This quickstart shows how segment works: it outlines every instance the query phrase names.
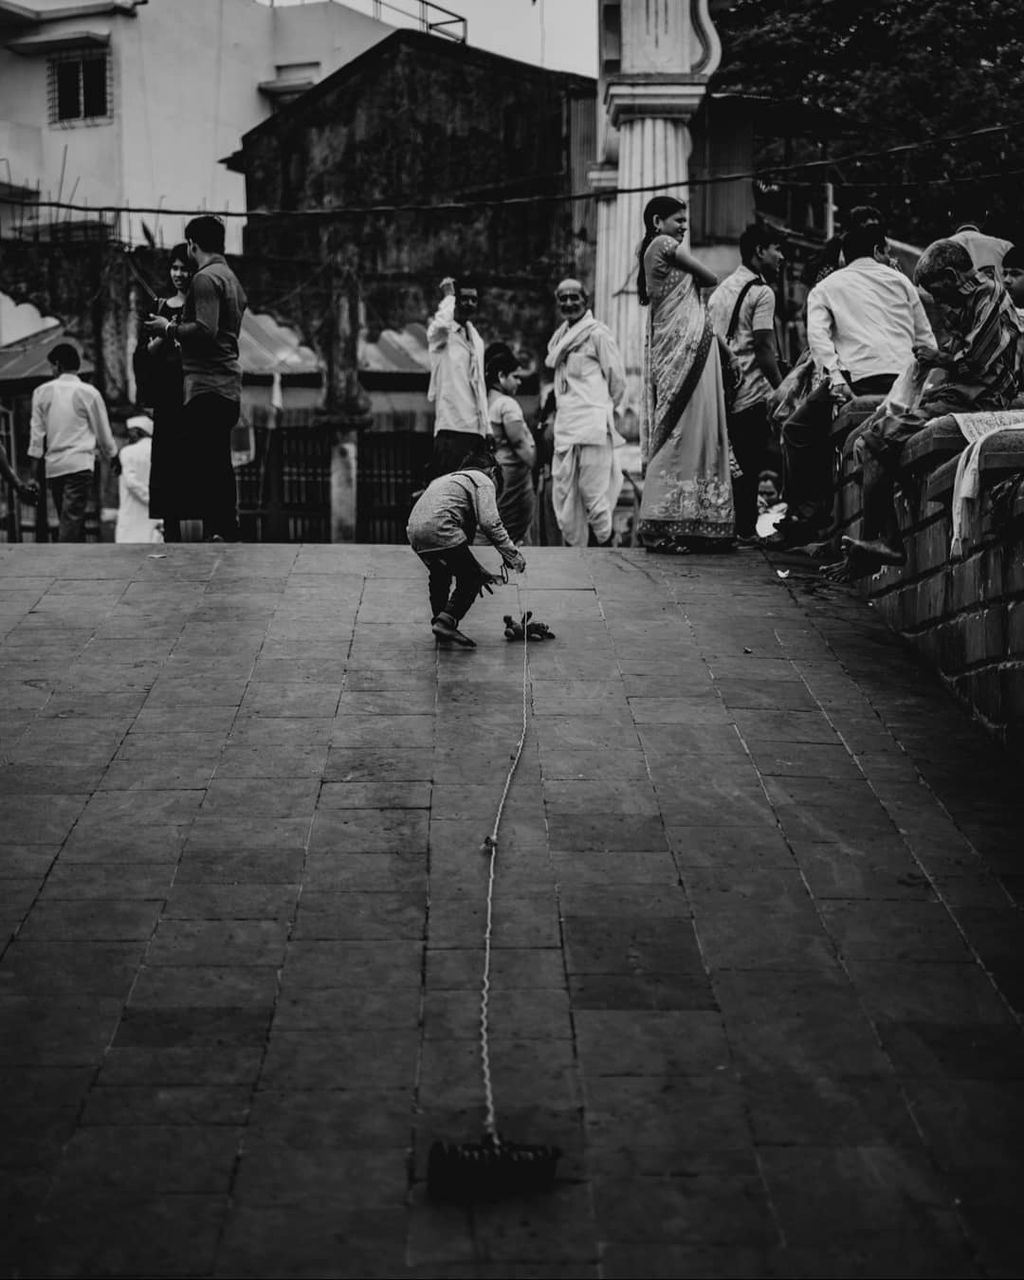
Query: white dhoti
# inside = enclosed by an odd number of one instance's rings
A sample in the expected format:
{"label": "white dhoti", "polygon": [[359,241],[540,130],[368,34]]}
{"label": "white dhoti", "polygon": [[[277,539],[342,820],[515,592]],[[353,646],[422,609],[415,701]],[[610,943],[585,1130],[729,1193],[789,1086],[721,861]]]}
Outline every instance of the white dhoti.
{"label": "white dhoti", "polygon": [[552,463],[553,505],[556,519],[566,544],[572,546],[587,546],[589,528],[592,532],[597,543],[606,543],[612,534],[614,509],[623,485],[623,475],[615,455],[611,433],[603,444],[578,444],[555,450]]}

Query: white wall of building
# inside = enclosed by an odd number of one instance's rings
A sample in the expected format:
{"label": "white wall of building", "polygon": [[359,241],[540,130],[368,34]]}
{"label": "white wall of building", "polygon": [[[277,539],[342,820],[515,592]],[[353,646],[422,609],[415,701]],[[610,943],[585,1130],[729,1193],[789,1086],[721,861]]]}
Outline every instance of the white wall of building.
{"label": "white wall of building", "polygon": [[[289,68],[304,67],[303,75],[318,81],[387,36],[393,28],[330,0],[294,7],[270,8],[253,0],[150,0],[134,14],[71,16],[40,25],[27,34],[57,36],[85,30],[110,35],[112,108],[110,120],[51,125],[48,120],[46,54],[25,56],[0,48],[0,181],[39,188],[42,199],[68,198],[73,189],[75,202],[148,208],[244,210],[244,179],[219,163],[237,149],[241,136],[269,114],[273,105],[257,86],[290,74]],[[184,218],[160,213],[134,216],[121,222],[118,234],[137,243],[142,240],[142,221],[167,245],[180,238]],[[229,220],[229,249],[240,248],[242,220]],[[43,225],[55,215],[40,211]],[[67,147],[64,182],[59,180]]]}
{"label": "white wall of building", "polygon": [[304,4],[291,7],[285,6],[272,8],[274,60],[280,66],[317,62],[321,64],[317,80],[359,56],[396,28],[332,0],[308,1]]}
{"label": "white wall of building", "polygon": [[[43,54],[20,55],[0,47],[0,148],[2,179],[17,186],[38,187],[41,200],[67,199],[77,180],[76,201],[87,200],[93,204],[108,200],[121,189],[120,112],[115,110],[113,117],[98,122],[50,125],[48,117],[48,57]],[[111,25],[108,18],[47,23],[46,34],[78,31],[107,32]],[[114,92],[117,103],[116,74]]]}

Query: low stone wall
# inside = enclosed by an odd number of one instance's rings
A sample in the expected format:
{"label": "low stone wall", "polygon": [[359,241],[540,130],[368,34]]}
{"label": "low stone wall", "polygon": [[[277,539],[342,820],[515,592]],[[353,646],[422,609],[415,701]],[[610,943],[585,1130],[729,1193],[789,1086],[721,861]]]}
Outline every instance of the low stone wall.
{"label": "low stone wall", "polygon": [[[982,453],[980,515],[975,534],[962,559],[950,561],[951,499],[956,460],[965,442],[951,417],[931,425],[907,446],[901,494],[896,500],[907,553],[906,566],[884,569],[859,585],[888,624],[916,648],[985,726],[1014,748],[1024,747],[1024,455],[1021,436],[992,438]],[[838,507],[841,532],[858,535],[860,523],[860,474],[850,438],[843,447]]]}

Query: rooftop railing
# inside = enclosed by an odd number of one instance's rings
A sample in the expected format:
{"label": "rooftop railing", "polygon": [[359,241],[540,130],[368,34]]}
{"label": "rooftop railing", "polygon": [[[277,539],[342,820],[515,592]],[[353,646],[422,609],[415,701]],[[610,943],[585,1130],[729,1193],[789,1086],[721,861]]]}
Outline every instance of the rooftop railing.
{"label": "rooftop railing", "polygon": [[[369,15],[377,20],[399,26],[414,26],[428,33],[466,44],[468,33],[468,23],[464,17],[430,0],[336,0],[348,7]],[[274,8],[276,0],[262,0]],[[291,4],[308,2],[308,0],[290,0]]]}

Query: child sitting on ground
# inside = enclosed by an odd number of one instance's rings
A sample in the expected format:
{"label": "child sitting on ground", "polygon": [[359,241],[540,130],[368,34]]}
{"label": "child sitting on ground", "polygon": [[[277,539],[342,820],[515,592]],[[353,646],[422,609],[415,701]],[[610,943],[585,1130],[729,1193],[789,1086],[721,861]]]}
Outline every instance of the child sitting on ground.
{"label": "child sitting on ground", "polygon": [[434,479],[413,506],[406,529],[410,544],[427,568],[432,630],[439,640],[452,641],[467,648],[476,644],[457,627],[482,589],[495,579],[475,558],[470,548],[478,530],[496,547],[505,563],[521,573],[527,565],[502,523],[497,508],[496,478],[500,475],[494,460],[484,449],[482,440],[480,451],[467,456],[458,470]]}
{"label": "child sitting on ground", "polygon": [[946,335],[941,348],[922,345],[913,348],[919,370],[940,369],[944,376],[938,385],[926,387],[914,407],[882,406],[869,420],[856,444],[862,464],[862,537],[841,539],[849,577],[870,574],[885,564],[904,564],[905,556],[893,501],[893,491],[905,443],[934,419],[948,414],[998,410],[1008,407],[1020,390],[1024,373],[1024,325],[1008,294],[990,271],[975,269],[967,249],[953,240],[940,240],[927,247],[917,265],[914,283],[930,293],[943,312]]}

